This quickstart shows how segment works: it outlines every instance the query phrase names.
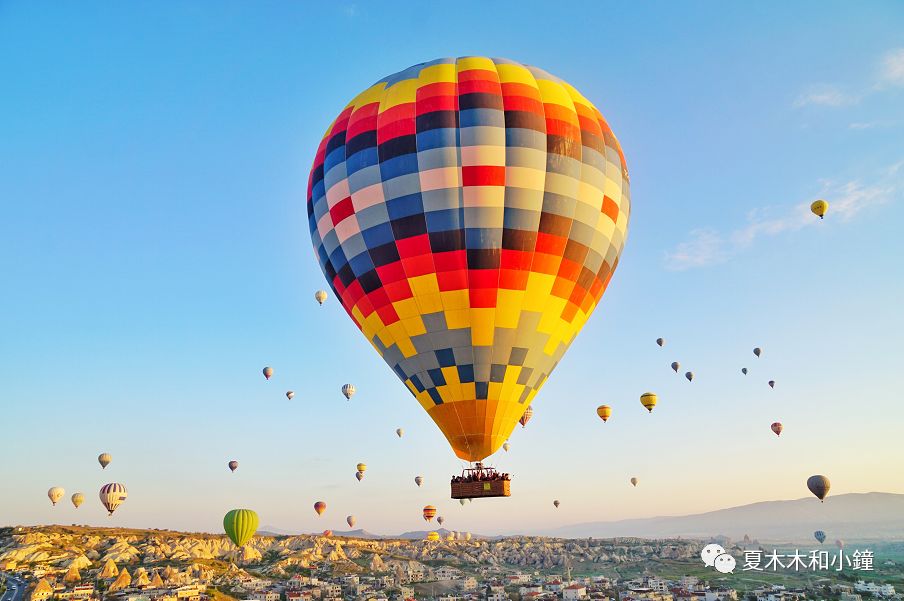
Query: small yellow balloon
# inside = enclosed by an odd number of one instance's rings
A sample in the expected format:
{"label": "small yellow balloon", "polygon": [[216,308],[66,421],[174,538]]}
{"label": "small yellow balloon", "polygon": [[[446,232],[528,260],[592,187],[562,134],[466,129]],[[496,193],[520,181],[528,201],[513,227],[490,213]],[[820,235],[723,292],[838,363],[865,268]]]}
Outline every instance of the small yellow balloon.
{"label": "small yellow balloon", "polygon": [[605,422],[608,420],[612,413],[611,407],[607,405],[602,405],[597,408],[597,413],[600,418]]}
{"label": "small yellow balloon", "polygon": [[823,219],[828,209],[829,205],[827,201],[819,199],[813,202],[810,206],[811,212]]}
{"label": "small yellow balloon", "polygon": [[651,413],[657,402],[657,395],[651,392],[647,392],[640,396],[640,401],[645,408]]}

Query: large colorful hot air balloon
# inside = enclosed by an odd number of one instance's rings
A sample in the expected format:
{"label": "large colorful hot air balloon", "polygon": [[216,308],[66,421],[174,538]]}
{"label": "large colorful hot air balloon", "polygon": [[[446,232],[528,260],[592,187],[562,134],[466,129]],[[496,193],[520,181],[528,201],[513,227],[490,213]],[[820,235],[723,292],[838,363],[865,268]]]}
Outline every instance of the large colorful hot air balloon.
{"label": "large colorful hot air balloon", "polygon": [[597,409],[597,414],[605,423],[611,417],[612,411],[611,407],[607,405],[600,405]]}
{"label": "large colorful hot air balloon", "polygon": [[783,430],[783,424],[779,422],[775,422],[771,424],[771,430],[778,436],[780,436]]}
{"label": "large colorful hot air balloon", "polygon": [[318,516],[323,514],[325,511],[327,507],[326,503],[322,501],[318,501],[314,503],[314,509]]}
{"label": "large colorful hot air balloon", "polygon": [[258,516],[255,511],[248,509],[233,509],[224,516],[223,524],[225,532],[236,546],[242,547],[254,536],[259,524]]}
{"label": "large colorful hot air balloon", "polygon": [[125,486],[119,483],[108,483],[101,487],[99,493],[99,497],[103,505],[109,511],[108,515],[112,516],[117,507],[127,498],[127,491]]}
{"label": "large colorful hot air balloon", "polygon": [[810,205],[810,209],[812,213],[823,219],[828,209],[829,205],[827,201],[819,199],[815,201]]}
{"label": "large colorful hot air balloon", "polygon": [[65,493],[65,490],[61,487],[53,487],[48,490],[47,496],[51,501],[54,507],[58,501],[61,500]]}
{"label": "large colorful hot air balloon", "polygon": [[356,387],[352,384],[344,384],[341,389],[342,394],[349,400],[356,392]]}
{"label": "large colorful hot air balloon", "polygon": [[815,475],[808,478],[807,482],[807,486],[811,493],[815,495],[822,502],[829,492],[830,487],[830,483],[828,478],[822,475]]}
{"label": "large colorful hot air balloon", "polygon": [[519,422],[524,428],[528,422],[532,419],[533,413],[533,407],[529,406],[525,408],[525,409],[520,419],[519,418]]}
{"label": "large colorful hot air balloon", "polygon": [[101,453],[98,457],[98,461],[104,470],[108,464],[110,464],[112,460],[112,456],[108,453]]}
{"label": "large colorful hot air balloon", "polygon": [[647,392],[641,395],[640,400],[641,404],[651,413],[654,407],[656,406],[658,399],[657,395],[655,393]]}
{"label": "large colorful hot air balloon", "polygon": [[228,466],[231,471],[233,472],[237,469],[238,465],[238,461],[234,460],[232,460],[228,462]]}
{"label": "large colorful hot air balloon", "polygon": [[324,290],[319,290],[315,292],[314,297],[318,304],[322,306],[322,304],[326,301],[328,297],[328,293]]}
{"label": "large colorful hot air balloon", "polygon": [[818,530],[814,532],[814,536],[819,543],[821,544],[825,541],[826,537],[826,536],[825,532],[821,530]]}
{"label": "large colorful hot air balloon", "polygon": [[353,527],[356,523],[356,517],[352,515],[348,515],[350,516],[347,516],[346,521],[349,526],[349,527]]}
{"label": "large colorful hot air balloon", "polygon": [[572,86],[539,69],[496,58],[470,57],[426,62],[380,80],[348,103],[324,134],[310,173],[307,206],[315,254],[332,289],[354,322],[440,428],[459,459],[478,462],[499,449],[599,302],[615,269],[625,240],[629,215],[629,176],[620,145],[598,110]]}
{"label": "large colorful hot air balloon", "polygon": [[85,498],[83,493],[78,492],[71,495],[71,501],[75,508],[78,508],[83,503]]}
{"label": "large colorful hot air balloon", "polygon": [[267,366],[263,368],[262,372],[265,378],[268,380],[273,376],[274,371],[272,367]]}
{"label": "large colorful hot air balloon", "polygon": [[428,505],[423,508],[423,518],[428,522],[432,520],[435,515],[436,515],[437,511],[436,506]]}

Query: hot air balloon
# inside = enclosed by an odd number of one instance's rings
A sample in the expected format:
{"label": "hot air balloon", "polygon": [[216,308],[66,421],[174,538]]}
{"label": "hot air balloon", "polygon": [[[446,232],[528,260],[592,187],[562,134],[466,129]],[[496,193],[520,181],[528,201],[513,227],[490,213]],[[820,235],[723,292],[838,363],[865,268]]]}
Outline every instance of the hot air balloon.
{"label": "hot air balloon", "polygon": [[825,540],[826,536],[825,532],[821,530],[818,530],[814,532],[814,536],[819,543],[822,544]]}
{"label": "hot air balloon", "polygon": [[274,372],[273,368],[268,366],[268,367],[263,368],[262,372],[265,378],[268,380],[271,378]]}
{"label": "hot air balloon", "polygon": [[61,487],[53,487],[48,490],[47,495],[51,501],[54,507],[58,501],[61,500],[65,493],[65,490]]}
{"label": "hot air balloon", "polygon": [[98,461],[104,470],[108,464],[110,464],[112,460],[112,456],[108,453],[101,453],[98,457]]}
{"label": "hot air balloon", "polygon": [[440,536],[439,536],[438,532],[432,531],[427,534],[425,540],[432,542],[436,542],[440,540]]}
{"label": "hot air balloon", "polygon": [[747,375],[748,371],[749,370],[745,367],[741,369],[742,374]]}
{"label": "hot air balloon", "polygon": [[760,347],[756,347],[753,349],[753,353],[754,353],[756,357],[760,357],[762,353],[762,349]]}
{"label": "hot air balloon", "polygon": [[420,476],[416,476],[414,480],[417,486],[420,488],[424,480],[423,477],[419,475]]}
{"label": "hot air balloon", "polygon": [[445,520],[443,516],[439,516],[436,518],[439,525],[441,526],[444,522]]}
{"label": "hot air balloon", "polygon": [[845,545],[844,541],[841,539],[836,539],[835,543],[838,549],[844,549]]}
{"label": "hot air balloon", "polygon": [[125,486],[119,483],[108,483],[101,487],[99,493],[99,497],[103,505],[109,511],[108,515],[112,516],[117,507],[127,498],[127,491]]}
{"label": "hot air balloon", "polygon": [[656,339],[656,342],[658,346],[663,347],[665,343],[665,340],[661,337]]}
{"label": "hot air balloon", "polygon": [[236,460],[232,460],[228,462],[228,466],[231,471],[234,472],[237,468],[239,464]]}
{"label": "hot air balloon", "polygon": [[322,501],[316,501],[313,506],[315,511],[318,515],[322,515],[325,511],[327,507],[326,503]]}
{"label": "hot air balloon", "polygon": [[502,447],[505,452],[507,452],[510,450],[510,446],[511,446],[509,442],[505,442]]}
{"label": "hot air balloon", "polygon": [[435,507],[431,505],[428,505],[423,508],[423,518],[428,522],[432,520],[435,515],[436,515],[437,511]]}
{"label": "hot air balloon", "polygon": [[224,530],[234,544],[238,547],[242,547],[254,536],[259,524],[258,516],[255,511],[248,509],[233,509],[224,516],[223,523]]}
{"label": "hot air balloon", "polygon": [[771,424],[771,430],[779,437],[783,430],[783,424],[779,422],[775,422]]}
{"label": "hot air balloon", "polygon": [[524,411],[520,419],[519,418],[519,422],[524,428],[532,418],[533,412],[533,407],[528,406]]}
{"label": "hot air balloon", "polygon": [[775,383],[775,381],[774,380],[770,380],[768,383],[769,386],[774,389]]}
{"label": "hot air balloon", "polygon": [[676,361],[671,363],[671,367],[677,374],[680,368],[680,363]]}
{"label": "hot air balloon", "polygon": [[332,530],[331,530],[328,529],[323,531],[322,536],[327,537],[329,537],[333,535]]}
{"label": "hot air balloon", "polygon": [[359,482],[363,480],[364,474],[365,473],[361,471],[357,471],[356,474],[356,478]]}
{"label": "hot air balloon", "polygon": [[692,382],[694,378],[694,376],[693,372],[689,371],[685,374],[686,379],[690,382]]}
{"label": "hot air balloon", "polygon": [[635,487],[637,486],[638,482],[638,478],[634,477],[633,476],[630,480],[631,484]]}
{"label": "hot air balloon", "polygon": [[553,504],[557,509],[560,505],[560,501],[558,500],[554,500],[553,503]]}
{"label": "hot air balloon", "polygon": [[400,439],[404,434],[404,430],[401,428],[399,428],[395,430],[397,435]]}
{"label": "hot air balloon", "polygon": [[615,269],[625,239],[630,209],[628,172],[621,148],[599,111],[573,87],[542,70],[504,60],[470,57],[424,62],[378,82],[345,106],[323,136],[311,170],[307,195],[309,223],[315,254],[333,291],[355,323],[442,431],[457,457],[478,462],[498,450],[576,336],[598,304]]}
{"label": "hot air balloon", "polygon": [[651,392],[647,392],[641,395],[640,400],[641,404],[649,411],[647,412],[652,412],[653,408],[656,406],[658,398],[656,394]]}
{"label": "hot air balloon", "polygon": [[71,495],[71,501],[73,505],[77,508],[83,503],[85,498],[83,493],[78,492]]}
{"label": "hot air balloon", "polygon": [[812,213],[823,219],[828,209],[829,205],[827,201],[819,199],[815,201],[810,205],[810,209]]}
{"label": "hot air balloon", "polygon": [[828,478],[822,475],[815,475],[808,478],[807,482],[807,486],[811,493],[815,495],[822,502],[829,492],[830,487],[830,483]]}
{"label": "hot air balloon", "polygon": [[364,473],[367,469],[367,465],[363,462],[359,462],[356,467],[357,471]]}
{"label": "hot air balloon", "polygon": [[605,422],[611,417],[612,411],[611,407],[607,405],[600,405],[597,409],[597,415]]}
{"label": "hot air balloon", "polygon": [[293,399],[295,395],[294,391],[288,390],[285,394],[288,400],[292,400]]}
{"label": "hot air balloon", "polygon": [[464,506],[466,504],[467,500],[468,499],[461,498],[463,499],[459,499],[460,505]]}
{"label": "hot air balloon", "polygon": [[356,519],[354,515],[351,515],[347,516],[346,521],[349,526],[350,527],[354,527],[356,523]]}
{"label": "hot air balloon", "polygon": [[467,541],[470,541],[472,537],[471,533],[467,532],[464,534],[466,542]]}
{"label": "hot air balloon", "polygon": [[328,293],[324,290],[319,290],[315,292],[314,297],[318,304],[322,306],[322,304],[326,301],[328,297]]}
{"label": "hot air balloon", "polygon": [[341,389],[342,394],[349,400],[356,392],[356,387],[352,384],[344,384]]}

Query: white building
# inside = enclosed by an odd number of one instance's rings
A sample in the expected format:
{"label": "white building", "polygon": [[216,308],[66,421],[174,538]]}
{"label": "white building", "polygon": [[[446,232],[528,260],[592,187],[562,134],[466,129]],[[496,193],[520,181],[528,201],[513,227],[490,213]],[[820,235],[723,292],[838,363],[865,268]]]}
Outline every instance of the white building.
{"label": "white building", "polygon": [[441,566],[434,571],[434,575],[437,580],[449,580],[458,579],[462,577],[462,572],[455,568],[448,566]]}
{"label": "white building", "polygon": [[586,586],[573,584],[565,587],[563,590],[563,599],[566,601],[579,601],[587,598]]}
{"label": "white building", "polygon": [[458,584],[459,588],[464,591],[474,591],[477,589],[478,583],[476,578],[472,576],[468,576],[460,580]]}
{"label": "white building", "polygon": [[280,601],[280,593],[273,591],[255,591],[251,593],[250,598],[254,601]]}

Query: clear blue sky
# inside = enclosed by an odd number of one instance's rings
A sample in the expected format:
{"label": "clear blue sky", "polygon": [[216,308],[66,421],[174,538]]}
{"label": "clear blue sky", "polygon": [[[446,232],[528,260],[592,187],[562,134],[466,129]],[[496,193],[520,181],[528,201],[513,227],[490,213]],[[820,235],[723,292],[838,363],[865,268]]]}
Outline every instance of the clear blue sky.
{"label": "clear blue sky", "polygon": [[[834,494],[877,490],[904,493],[901,406],[904,152],[904,7],[900,2],[620,3],[456,3],[377,3],[111,2],[49,4],[0,2],[0,405],[0,523],[109,523],[95,495],[105,481],[126,483],[131,495],[112,520],[121,525],[218,530],[225,510],[246,505],[259,511],[262,523],[295,530],[341,529],[349,512],[371,532],[421,529],[420,507],[435,503],[451,529],[501,533],[585,521],[701,511],[760,500],[803,497],[809,474],[830,475]],[[448,477],[461,466],[432,422],[366,342],[333,298],[320,309],[311,296],[325,282],[311,250],[305,208],[307,173],[323,130],[351,97],[381,77],[426,59],[470,54],[500,56],[543,67],[576,86],[601,109],[622,142],[632,176],[632,218],[623,259],[602,304],[534,403],[535,418],[494,461],[515,476],[513,498],[461,506],[448,498]],[[89,497],[77,512],[67,502],[52,509],[44,494],[54,484]],[[833,204],[824,223],[804,212],[817,196]],[[648,416],[637,400],[646,389],[660,393],[660,406]],[[668,368],[674,359],[697,374],[691,385]],[[615,415],[604,425],[593,412],[604,401]],[[346,381],[360,390],[350,403],[338,391]],[[371,466],[363,483],[353,479],[358,460]],[[104,473],[94,458],[103,450],[114,455]],[[322,519],[310,507],[320,498],[330,505]],[[768,429],[775,419],[786,425],[779,440]],[[269,383],[259,373],[265,364],[277,371]],[[234,475],[225,466],[233,457],[242,464]]]}

